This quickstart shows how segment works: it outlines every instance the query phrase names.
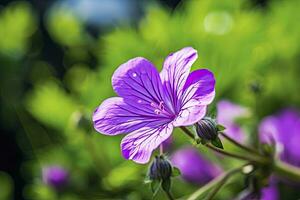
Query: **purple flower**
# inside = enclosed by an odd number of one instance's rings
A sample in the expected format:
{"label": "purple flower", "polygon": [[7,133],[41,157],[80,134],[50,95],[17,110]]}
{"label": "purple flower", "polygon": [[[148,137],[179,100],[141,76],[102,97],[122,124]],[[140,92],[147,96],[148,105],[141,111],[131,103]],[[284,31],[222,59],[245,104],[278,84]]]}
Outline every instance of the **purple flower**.
{"label": "purple flower", "polygon": [[260,140],[264,142],[271,143],[275,141],[277,150],[282,160],[294,165],[300,166],[300,148],[299,144],[300,138],[300,115],[296,111],[289,109],[285,109],[278,114],[273,116],[269,116],[263,119],[259,127],[259,132]]}
{"label": "purple flower", "polygon": [[218,102],[217,107],[217,122],[227,128],[224,131],[227,135],[237,140],[238,141],[243,142],[245,139],[245,135],[246,135],[242,129],[235,121],[239,118],[243,117],[247,117],[249,114],[249,110],[246,108],[235,104],[231,102],[226,100],[223,100]]}
{"label": "purple flower", "polygon": [[134,58],[123,64],[115,71],[112,77],[112,84],[114,91],[121,97],[113,97],[106,100],[95,110],[93,117],[94,127],[99,132],[106,135],[116,135],[124,133],[130,133],[123,138],[121,144],[122,154],[127,159],[131,159],[138,163],[145,163],[149,161],[152,151],[156,148],[171,135],[174,127],[191,125],[197,122],[205,115],[207,105],[211,103],[215,95],[215,81],[213,73],[205,69],[196,70],[189,74],[191,66],[197,58],[197,51],[190,47],[186,47],[175,53],[170,54],[164,62],[162,71],[159,73],[152,63],[144,58],[140,57]]}
{"label": "purple flower", "polygon": [[277,186],[275,184],[271,183],[268,187],[263,188],[261,191],[261,199],[259,200],[275,200],[279,199],[279,195],[278,193]]}
{"label": "purple flower", "polygon": [[187,181],[196,184],[204,184],[208,182],[220,174],[223,171],[216,165],[215,165],[208,160],[205,159],[198,151],[191,147],[186,147],[175,152],[171,157],[171,162],[174,166],[179,168],[181,172],[182,178]]}
{"label": "purple flower", "polygon": [[279,198],[279,192],[278,192],[276,184],[272,183],[270,185],[261,189],[260,194],[258,194],[248,190],[246,190],[239,194],[239,196],[234,200],[278,200]]}
{"label": "purple flower", "polygon": [[47,166],[49,167],[44,167],[42,171],[42,175],[43,181],[44,183],[54,187],[57,188],[59,188],[65,185],[68,181],[69,174],[68,174],[67,170],[59,166]]}

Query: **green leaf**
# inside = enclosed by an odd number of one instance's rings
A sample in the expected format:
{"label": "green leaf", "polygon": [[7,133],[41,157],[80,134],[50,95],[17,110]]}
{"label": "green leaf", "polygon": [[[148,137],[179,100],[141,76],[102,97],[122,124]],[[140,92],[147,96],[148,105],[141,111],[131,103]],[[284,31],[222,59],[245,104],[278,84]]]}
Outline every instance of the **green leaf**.
{"label": "green leaf", "polygon": [[151,185],[151,191],[152,189],[153,196],[155,196],[159,190],[160,186],[161,186],[161,182],[157,180],[154,180],[152,181],[150,187]]}
{"label": "green leaf", "polygon": [[223,149],[223,145],[220,139],[218,138],[220,137],[215,137],[217,138],[213,140],[212,139],[211,144],[218,148]]}
{"label": "green leaf", "polygon": [[217,125],[217,130],[220,131],[222,131],[226,129],[227,128],[220,124]]}
{"label": "green leaf", "polygon": [[179,176],[181,173],[179,168],[175,167],[173,167],[172,171],[172,175],[170,176],[174,177]]}
{"label": "green leaf", "polygon": [[201,142],[201,138],[198,137],[196,138],[195,139],[196,144],[200,144]]}
{"label": "green leaf", "polygon": [[162,189],[165,191],[169,191],[171,186],[171,179],[166,179],[162,181]]}

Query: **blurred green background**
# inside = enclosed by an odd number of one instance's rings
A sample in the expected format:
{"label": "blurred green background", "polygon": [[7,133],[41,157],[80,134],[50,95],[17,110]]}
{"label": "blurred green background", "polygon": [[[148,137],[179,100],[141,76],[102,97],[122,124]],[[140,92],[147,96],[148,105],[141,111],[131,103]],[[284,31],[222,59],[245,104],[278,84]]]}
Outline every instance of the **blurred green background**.
{"label": "blurred green background", "polygon": [[[112,90],[110,77],[118,66],[133,57],[142,56],[152,61],[160,70],[165,57],[170,53],[187,46],[191,46],[198,50],[199,57],[192,69],[208,68],[214,72],[217,80],[215,102],[221,99],[227,99],[255,110],[252,121],[258,120],[285,107],[300,108],[300,87],[299,83],[300,67],[300,0],[254,0],[250,1],[222,0],[153,1],[125,0],[107,0],[91,1],[77,0],[45,1],[33,0],[31,1],[1,1],[0,6],[0,110],[1,124],[0,153],[0,199],[151,199],[151,192],[147,185],[142,184],[147,170],[147,165],[139,165],[123,159],[120,152],[119,145],[122,136],[110,137],[96,134],[90,121],[93,110],[106,98],[115,95]],[[42,167],[57,165],[64,167],[70,174],[68,185],[62,190],[57,190],[42,182]],[[176,178],[173,189],[175,196],[183,197],[199,187]],[[175,130],[171,151],[190,142]],[[238,187],[233,190],[225,188],[219,199],[231,199]],[[251,92],[251,86],[259,84],[263,89],[259,97]],[[229,167],[235,164],[228,161],[225,166]],[[163,194],[158,194],[158,199],[164,199]]]}

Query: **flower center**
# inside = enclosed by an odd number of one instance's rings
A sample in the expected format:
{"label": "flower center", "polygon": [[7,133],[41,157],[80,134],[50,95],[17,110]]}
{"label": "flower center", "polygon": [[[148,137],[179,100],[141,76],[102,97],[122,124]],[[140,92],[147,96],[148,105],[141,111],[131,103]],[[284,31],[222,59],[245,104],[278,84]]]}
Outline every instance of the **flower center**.
{"label": "flower center", "polygon": [[156,102],[151,102],[151,106],[154,108],[154,112],[158,115],[165,111],[164,102],[162,101],[160,101],[159,104],[155,103]]}

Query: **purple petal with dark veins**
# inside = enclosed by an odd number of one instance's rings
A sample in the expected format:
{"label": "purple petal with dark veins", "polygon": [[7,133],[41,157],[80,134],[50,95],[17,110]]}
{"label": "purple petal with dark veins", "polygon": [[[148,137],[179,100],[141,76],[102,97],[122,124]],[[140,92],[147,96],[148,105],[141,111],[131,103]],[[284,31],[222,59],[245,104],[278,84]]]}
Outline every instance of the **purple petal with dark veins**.
{"label": "purple petal with dark veins", "polygon": [[165,92],[162,85],[159,74],[157,70],[152,63],[144,58],[139,57],[132,59],[123,64],[117,69],[113,75],[112,80],[112,84],[115,91],[118,95],[124,98],[127,103],[135,105],[142,106],[150,112],[160,112],[160,116],[161,115],[172,117],[171,110],[171,107],[167,105],[169,101],[166,97]]}
{"label": "purple petal with dark veins", "polygon": [[123,98],[119,97],[113,97],[106,100],[98,107],[94,113],[93,117],[94,127],[98,132],[108,135],[115,135],[123,133],[128,133],[136,130],[142,127],[157,127],[157,125],[168,123],[170,119],[158,114],[154,113],[154,111],[140,105],[129,104],[125,102]]}
{"label": "purple petal with dark veins", "polygon": [[176,127],[183,126],[187,126],[192,125],[199,121],[200,120],[205,116],[207,108],[207,106],[203,106],[199,105],[198,101],[191,99],[193,100],[188,101],[180,111],[177,117],[174,121],[173,125]]}
{"label": "purple petal with dark veins", "polygon": [[199,100],[199,105],[207,105],[211,103],[214,98],[215,94],[215,80],[214,76],[212,72],[206,69],[198,69],[200,70],[193,71],[188,77],[183,89],[184,91],[182,100],[182,104],[190,100],[188,99],[195,99]]}
{"label": "purple petal with dark veins", "polygon": [[206,113],[206,106],[211,103],[214,98],[215,94],[215,80],[212,72],[205,69],[200,69],[202,70],[197,70],[193,72],[189,75],[186,83],[183,89],[184,92],[180,100],[180,111],[174,123],[174,126],[186,126],[191,125],[195,123],[204,117]]}
{"label": "purple petal with dark veins", "polygon": [[121,148],[123,156],[127,159],[134,160],[135,162],[143,164],[148,162],[150,159],[152,151],[155,149],[171,135],[173,128],[174,127],[170,124],[166,124],[161,126],[157,126],[156,128],[150,128],[144,127],[129,134],[124,137],[121,143]]}
{"label": "purple petal with dark veins", "polygon": [[175,108],[175,114],[176,112],[177,114],[180,109],[180,105],[179,98],[181,97],[185,83],[189,74],[192,65],[198,57],[197,52],[196,50],[190,47],[187,47],[169,55],[166,59],[163,66],[163,70],[161,71],[160,76],[162,80],[162,82],[166,90],[168,97],[171,99],[173,107]]}

